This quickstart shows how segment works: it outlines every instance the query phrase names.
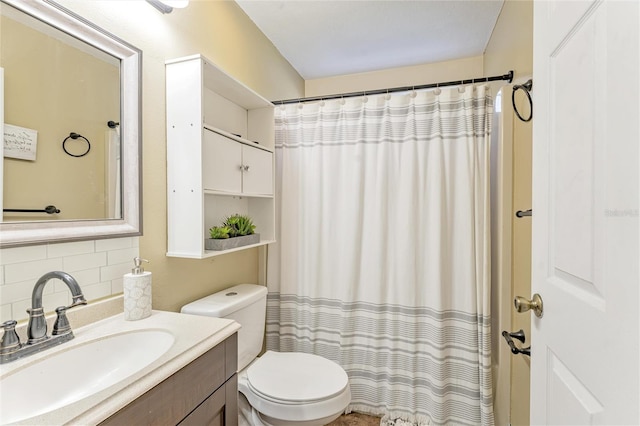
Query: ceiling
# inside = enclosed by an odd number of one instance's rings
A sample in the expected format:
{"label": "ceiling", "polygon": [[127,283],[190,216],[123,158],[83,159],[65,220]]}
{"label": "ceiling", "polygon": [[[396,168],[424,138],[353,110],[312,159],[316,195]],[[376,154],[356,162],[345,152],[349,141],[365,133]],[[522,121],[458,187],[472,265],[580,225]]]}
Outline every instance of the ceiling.
{"label": "ceiling", "polygon": [[305,80],[471,57],[483,54],[503,4],[504,0],[276,0],[235,0],[238,4]]}

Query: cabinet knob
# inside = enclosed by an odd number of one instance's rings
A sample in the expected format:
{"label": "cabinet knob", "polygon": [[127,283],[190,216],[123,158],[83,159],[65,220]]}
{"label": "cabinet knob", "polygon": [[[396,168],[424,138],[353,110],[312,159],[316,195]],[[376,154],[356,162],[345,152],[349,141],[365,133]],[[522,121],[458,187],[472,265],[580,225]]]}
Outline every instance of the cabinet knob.
{"label": "cabinet knob", "polygon": [[244,165],[243,168],[243,170],[248,172],[249,170],[249,165]]}

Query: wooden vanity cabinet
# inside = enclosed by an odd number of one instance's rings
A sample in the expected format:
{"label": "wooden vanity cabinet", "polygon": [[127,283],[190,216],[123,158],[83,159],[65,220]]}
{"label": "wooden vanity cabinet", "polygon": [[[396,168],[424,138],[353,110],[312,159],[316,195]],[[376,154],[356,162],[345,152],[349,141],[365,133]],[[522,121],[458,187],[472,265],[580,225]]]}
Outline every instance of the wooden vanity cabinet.
{"label": "wooden vanity cabinet", "polygon": [[234,334],[172,375],[156,386],[102,422],[101,425],[167,425],[196,426],[204,425],[237,426],[238,422],[237,381],[237,334]]}

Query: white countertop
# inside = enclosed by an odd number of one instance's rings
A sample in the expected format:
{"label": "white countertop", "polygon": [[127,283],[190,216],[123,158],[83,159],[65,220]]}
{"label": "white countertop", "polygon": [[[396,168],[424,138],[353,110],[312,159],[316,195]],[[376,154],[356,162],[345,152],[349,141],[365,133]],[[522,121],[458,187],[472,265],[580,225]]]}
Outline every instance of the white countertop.
{"label": "white countertop", "polygon": [[[5,377],[41,359],[59,352],[70,350],[74,346],[113,334],[146,329],[161,329],[171,332],[175,338],[174,343],[168,351],[143,369],[123,380],[97,393],[61,408],[18,423],[34,425],[82,424],[91,425],[99,423],[197,358],[226,339],[239,329],[240,325],[232,320],[159,311],[153,311],[150,317],[136,321],[125,321],[122,313],[73,330],[75,338],[54,348],[0,366],[0,381]],[[27,399],[30,387],[37,387],[38,383],[25,383],[21,390]],[[85,366],[79,366],[74,374],[82,375],[82,368],[90,368],[90,362]]]}

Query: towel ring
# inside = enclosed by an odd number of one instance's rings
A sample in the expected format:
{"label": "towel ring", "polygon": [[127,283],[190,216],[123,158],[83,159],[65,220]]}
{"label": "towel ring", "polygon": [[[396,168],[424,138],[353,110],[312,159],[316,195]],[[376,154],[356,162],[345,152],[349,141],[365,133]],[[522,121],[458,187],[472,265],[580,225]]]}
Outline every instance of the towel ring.
{"label": "towel ring", "polygon": [[[530,79],[525,83],[521,85],[514,85],[512,93],[512,103],[515,113],[520,120],[526,122],[530,121],[532,119],[533,111],[533,104],[530,92],[532,89],[532,80]],[[520,114],[516,106],[515,99],[515,94],[518,90],[522,90],[527,96],[530,107],[530,113],[528,118],[523,118]]]}
{"label": "towel ring", "polygon": [[[91,148],[90,141],[85,137],[77,133],[71,132],[69,136],[65,138],[62,144],[62,145],[64,152],[70,156],[75,157],[80,157],[84,156],[89,152]],[[75,140],[80,138],[87,142],[87,147],[86,151],[80,154],[73,154],[69,152],[66,148],[66,142],[70,139],[71,139]]]}

